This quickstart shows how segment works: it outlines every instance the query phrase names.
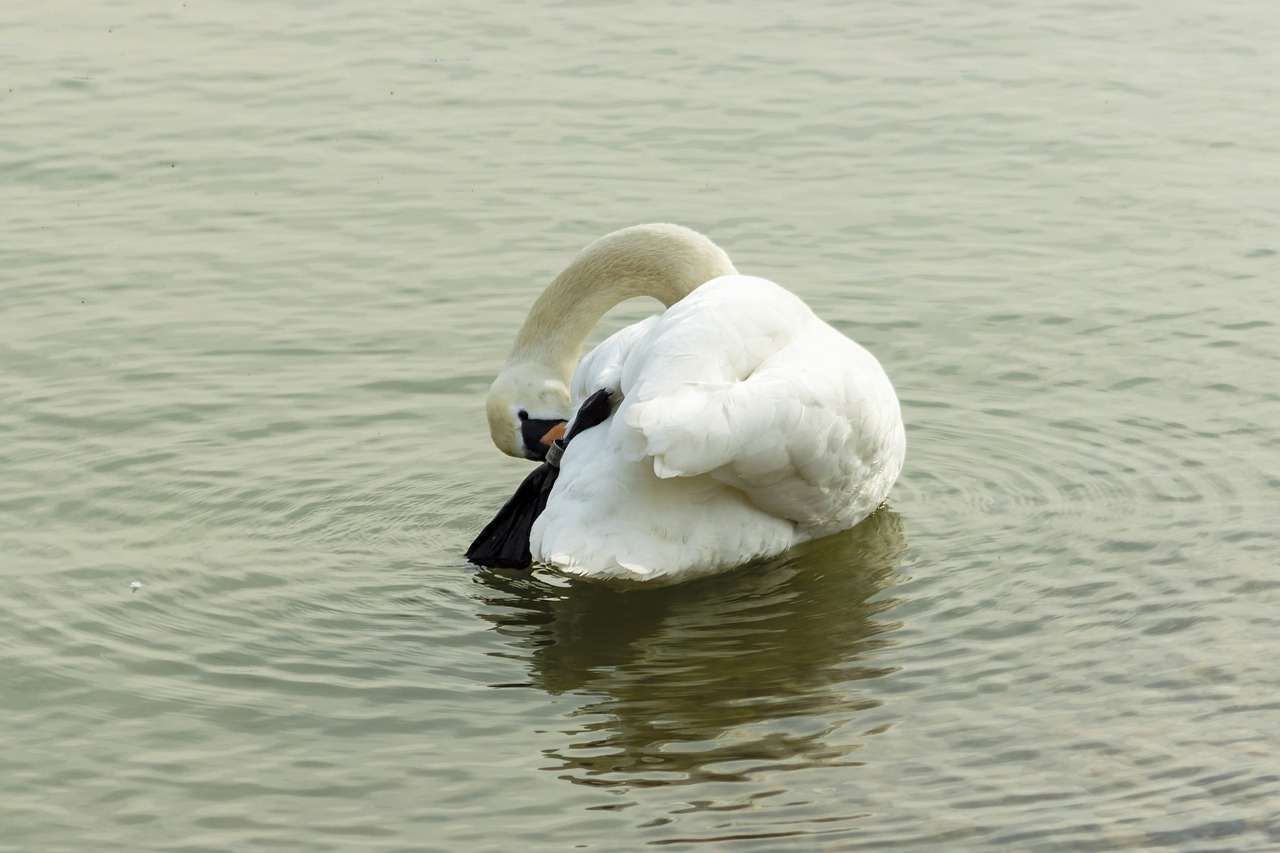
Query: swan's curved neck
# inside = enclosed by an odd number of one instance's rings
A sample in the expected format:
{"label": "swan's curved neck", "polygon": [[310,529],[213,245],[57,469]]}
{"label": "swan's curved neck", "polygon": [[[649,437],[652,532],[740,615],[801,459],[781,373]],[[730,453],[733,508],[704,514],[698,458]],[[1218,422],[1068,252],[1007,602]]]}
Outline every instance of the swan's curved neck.
{"label": "swan's curved neck", "polygon": [[648,295],[670,307],[708,280],[737,272],[726,254],[707,237],[681,226],[662,224],[633,226],[611,233],[588,246],[556,277],[536,301],[518,333],[507,363],[532,363],[540,365],[567,384],[580,357],[583,344],[592,328],[608,310],[626,299]]}

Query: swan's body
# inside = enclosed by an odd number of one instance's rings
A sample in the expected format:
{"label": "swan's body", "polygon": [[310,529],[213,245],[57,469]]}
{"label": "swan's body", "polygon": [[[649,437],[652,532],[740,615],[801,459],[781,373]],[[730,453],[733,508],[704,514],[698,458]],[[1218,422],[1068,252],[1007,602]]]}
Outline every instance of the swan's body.
{"label": "swan's body", "polygon": [[[897,397],[881,366],[870,353],[816,317],[802,301],[770,281],[738,274],[722,251],[702,235],[673,225],[646,225],[614,232],[586,248],[537,301],[489,395],[488,412],[494,443],[511,455],[538,455],[521,436],[522,421],[565,419],[581,400],[603,387],[612,391],[616,409],[607,421],[578,435],[564,453],[559,477],[529,539],[534,560],[583,576],[639,580],[670,579],[708,573],[781,552],[798,543],[852,527],[883,502],[901,469],[906,442]],[[668,305],[666,312],[621,330],[598,346],[569,374],[590,328],[614,303],[635,295],[653,295]]]}

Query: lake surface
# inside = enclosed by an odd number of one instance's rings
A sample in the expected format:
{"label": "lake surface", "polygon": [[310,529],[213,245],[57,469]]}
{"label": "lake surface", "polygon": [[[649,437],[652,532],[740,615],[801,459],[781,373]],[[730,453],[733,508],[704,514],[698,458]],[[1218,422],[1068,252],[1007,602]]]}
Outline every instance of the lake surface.
{"label": "lake surface", "polygon": [[[0,24],[0,698],[0,851],[737,849],[741,850],[1274,850],[1280,847],[1280,90],[1280,17],[1269,0],[1191,4],[755,3],[154,3],[12,4]],[[879,356],[900,391],[908,430],[908,463],[887,507],[858,528],[756,566],[664,590],[619,591],[540,574],[474,572],[460,553],[528,469],[489,446],[482,399],[530,302],[575,251],[609,230],[644,221],[677,221],[712,235],[744,271],[777,280]],[[654,310],[636,301],[608,316],[600,335]]]}

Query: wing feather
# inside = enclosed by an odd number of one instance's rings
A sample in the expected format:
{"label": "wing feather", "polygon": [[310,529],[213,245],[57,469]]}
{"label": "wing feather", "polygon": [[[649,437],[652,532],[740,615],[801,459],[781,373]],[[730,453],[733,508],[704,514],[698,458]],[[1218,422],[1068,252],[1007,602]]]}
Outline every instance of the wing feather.
{"label": "wing feather", "polygon": [[[741,492],[752,506],[815,530],[836,529],[878,505],[899,471],[905,447],[897,398],[879,363],[870,353],[816,317],[798,297],[764,279],[734,275],[708,282],[664,313],[614,335],[584,359],[573,381],[577,400],[604,386],[621,392],[622,402],[609,426],[610,444],[628,463],[650,460],[654,474],[666,480],[706,475]],[[875,488],[877,477],[885,482],[881,492]]]}

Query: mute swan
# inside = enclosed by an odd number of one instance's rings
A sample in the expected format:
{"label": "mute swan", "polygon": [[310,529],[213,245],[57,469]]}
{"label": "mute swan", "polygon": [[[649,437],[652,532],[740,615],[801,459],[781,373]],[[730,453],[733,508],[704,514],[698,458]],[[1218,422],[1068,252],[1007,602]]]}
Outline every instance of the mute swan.
{"label": "mute swan", "polygon": [[[902,467],[906,441],[897,396],[879,362],[869,352],[819,319],[800,299],[768,280],[739,274],[721,248],[696,231],[670,224],[648,224],[612,232],[584,249],[536,300],[488,394],[486,409],[492,440],[511,456],[540,459],[581,401],[603,388],[611,391],[612,412],[603,423],[581,432],[563,452],[559,475],[529,537],[532,558],[571,574],[594,578],[669,581],[705,574],[780,553],[793,545],[852,527],[882,504]],[[635,296],[654,296],[667,310],[613,334],[578,363],[585,338],[604,313],[621,301]]]}

